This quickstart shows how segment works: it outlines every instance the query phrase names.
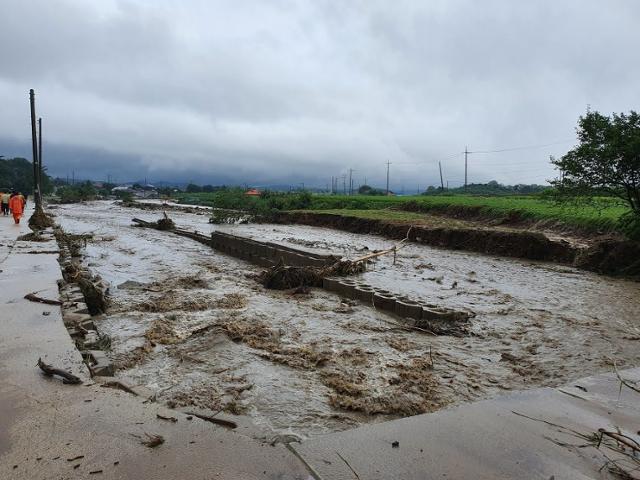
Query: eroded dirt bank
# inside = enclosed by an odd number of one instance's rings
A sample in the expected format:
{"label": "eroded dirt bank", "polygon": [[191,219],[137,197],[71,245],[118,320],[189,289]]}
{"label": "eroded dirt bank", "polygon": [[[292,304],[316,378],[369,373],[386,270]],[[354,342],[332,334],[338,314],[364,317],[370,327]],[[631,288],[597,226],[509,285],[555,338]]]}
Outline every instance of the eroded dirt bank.
{"label": "eroded dirt bank", "polygon": [[525,259],[548,261],[575,266],[579,268],[605,274],[626,276],[640,278],[640,243],[616,239],[598,240],[586,245],[578,245],[560,238],[552,238],[544,233],[527,230],[506,229],[481,227],[471,228],[457,226],[453,228],[444,226],[430,227],[419,225],[412,226],[404,222],[368,219],[324,213],[304,212],[287,212],[279,214],[277,221],[286,224],[290,223],[333,228],[356,233],[381,235],[396,239],[408,237],[415,242],[433,246]]}
{"label": "eroded dirt bank", "polygon": [[[218,253],[203,245],[165,232],[131,227],[132,216],[155,221],[159,213],[119,207],[110,202],[58,207],[56,220],[70,233],[90,233],[83,261],[110,286],[111,306],[97,326],[111,337],[112,354],[126,379],[156,390],[159,400],[177,407],[199,407],[215,412],[220,410],[249,417],[267,437],[276,433],[294,433],[305,436],[346,429],[359,424],[425,412],[474,399],[489,397],[508,390],[563,384],[572,379],[609,370],[614,359],[619,367],[640,365],[640,284],[552,264],[500,258],[411,244],[399,252],[396,264],[384,257],[362,276],[368,283],[453,308],[475,311],[470,335],[463,337],[433,336],[402,330],[390,316],[365,305],[344,302],[336,295],[314,288],[308,295],[264,290],[253,278],[258,269],[252,265]],[[391,245],[387,238],[298,225],[260,225],[212,226],[203,215],[175,212],[170,215],[177,225],[207,233],[213,228],[315,251],[352,257]]]}

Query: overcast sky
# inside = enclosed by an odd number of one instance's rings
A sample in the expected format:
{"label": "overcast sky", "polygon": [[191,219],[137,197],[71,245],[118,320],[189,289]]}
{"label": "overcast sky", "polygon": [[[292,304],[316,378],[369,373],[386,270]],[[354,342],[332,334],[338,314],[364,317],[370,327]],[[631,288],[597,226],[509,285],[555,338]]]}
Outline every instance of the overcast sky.
{"label": "overcast sky", "polygon": [[0,155],[31,157],[28,88],[36,89],[38,114],[44,118],[44,161],[54,175],[128,180],[140,179],[213,183],[300,183],[322,186],[353,168],[355,183],[385,184],[386,160],[391,161],[391,188],[412,190],[439,183],[438,160],[442,161],[445,180],[458,186],[464,177],[464,150],[481,151],[547,145],[542,147],[469,155],[469,182],[496,180],[508,183],[542,183],[555,174],[548,164],[549,154],[560,156],[574,144],[576,120],[589,106],[602,112],[637,110],[640,99],[640,2],[636,0],[483,0],[332,0],[232,0],[226,1],[184,0],[0,0]]}

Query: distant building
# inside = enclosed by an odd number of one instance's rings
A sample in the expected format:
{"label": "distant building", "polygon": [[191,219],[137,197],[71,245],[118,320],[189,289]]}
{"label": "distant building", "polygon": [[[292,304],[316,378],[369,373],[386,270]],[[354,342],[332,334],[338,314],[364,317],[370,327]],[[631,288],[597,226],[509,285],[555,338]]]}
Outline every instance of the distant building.
{"label": "distant building", "polygon": [[245,192],[245,195],[252,196],[260,196],[261,194],[261,192],[257,189],[253,188],[248,190]]}
{"label": "distant building", "polygon": [[158,192],[153,189],[149,189],[135,188],[132,186],[119,186],[113,188],[112,191],[114,194],[118,192],[129,193],[138,198],[155,198],[158,196]]}

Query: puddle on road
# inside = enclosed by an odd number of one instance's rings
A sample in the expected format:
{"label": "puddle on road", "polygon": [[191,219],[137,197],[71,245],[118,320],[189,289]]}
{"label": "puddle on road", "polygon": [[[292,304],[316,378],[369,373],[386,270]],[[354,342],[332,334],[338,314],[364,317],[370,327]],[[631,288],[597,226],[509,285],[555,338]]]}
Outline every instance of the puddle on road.
{"label": "puddle on road", "polygon": [[[336,295],[315,288],[308,296],[265,290],[252,277],[259,269],[185,238],[158,231],[130,227],[132,217],[155,221],[160,213],[120,207],[108,202],[59,207],[57,221],[70,233],[94,233],[86,248],[86,264],[110,284],[112,307],[98,327],[112,338],[112,356],[123,368],[119,375],[158,391],[158,400],[177,406],[189,405],[248,416],[266,434],[293,433],[305,437],[438,409],[461,402],[493,396],[508,390],[558,385],[583,376],[609,371],[612,357],[620,367],[640,365],[640,284],[604,277],[558,265],[498,258],[411,244],[400,250],[395,266],[391,257],[382,257],[362,276],[367,283],[444,306],[476,312],[469,337],[432,336],[399,330],[390,317],[365,305],[345,303]],[[314,227],[290,225],[254,225],[218,226],[207,224],[207,216],[170,212],[177,225],[207,233],[216,229],[313,251],[353,257],[394,244],[387,239]]]}

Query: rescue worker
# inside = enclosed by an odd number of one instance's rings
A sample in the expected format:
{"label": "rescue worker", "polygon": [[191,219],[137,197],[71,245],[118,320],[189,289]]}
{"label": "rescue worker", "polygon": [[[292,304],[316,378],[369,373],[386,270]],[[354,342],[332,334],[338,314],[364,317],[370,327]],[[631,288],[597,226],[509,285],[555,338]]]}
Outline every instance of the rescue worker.
{"label": "rescue worker", "polygon": [[15,224],[18,225],[22,216],[26,202],[24,198],[20,192],[10,197],[9,206],[11,210],[14,220]]}
{"label": "rescue worker", "polygon": [[8,193],[3,193],[0,197],[1,210],[3,215],[5,216],[9,215],[9,207],[10,193],[6,192]]}

